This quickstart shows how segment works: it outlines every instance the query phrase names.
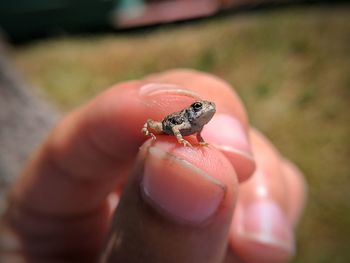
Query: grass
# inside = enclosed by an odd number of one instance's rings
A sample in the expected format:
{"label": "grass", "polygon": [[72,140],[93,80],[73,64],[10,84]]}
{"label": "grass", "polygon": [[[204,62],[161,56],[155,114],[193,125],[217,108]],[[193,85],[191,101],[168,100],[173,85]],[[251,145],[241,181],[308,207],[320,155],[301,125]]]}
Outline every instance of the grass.
{"label": "grass", "polygon": [[177,67],[188,67],[210,72],[230,82],[236,89],[246,104],[252,123],[264,132],[288,158],[292,160],[304,171],[310,189],[309,202],[298,232],[298,253],[293,262],[350,262],[350,190],[349,164],[350,148],[350,6],[314,7],[289,8],[247,13],[178,26],[164,26],[159,29],[130,34],[59,38],[19,47],[13,49],[12,58],[29,81],[39,88],[47,98],[66,111],[82,103],[113,83],[129,79],[140,78],[147,74]]}

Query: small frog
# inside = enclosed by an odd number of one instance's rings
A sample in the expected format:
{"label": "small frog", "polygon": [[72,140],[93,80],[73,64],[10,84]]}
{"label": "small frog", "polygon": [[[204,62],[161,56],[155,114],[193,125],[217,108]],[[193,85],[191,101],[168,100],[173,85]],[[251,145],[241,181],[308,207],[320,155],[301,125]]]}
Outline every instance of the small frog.
{"label": "small frog", "polygon": [[[173,113],[167,116],[161,121],[156,121],[149,119],[147,120],[142,129],[141,132],[147,136],[151,136],[155,141],[156,137],[154,133],[158,134],[162,134],[173,135],[177,138],[177,141],[185,146],[193,147],[187,140],[182,137],[196,133],[196,137],[200,145],[207,145],[201,135],[202,130],[204,125],[208,123],[212,118],[216,111],[216,107],[214,103],[209,101],[200,100],[193,103],[188,107],[178,112]],[[150,127],[155,133],[150,132],[149,129]]]}

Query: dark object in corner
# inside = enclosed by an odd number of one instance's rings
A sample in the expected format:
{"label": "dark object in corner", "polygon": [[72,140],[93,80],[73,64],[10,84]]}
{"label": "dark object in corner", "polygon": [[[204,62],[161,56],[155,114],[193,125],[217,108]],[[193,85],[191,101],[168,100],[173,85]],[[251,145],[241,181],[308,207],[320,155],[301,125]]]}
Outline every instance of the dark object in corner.
{"label": "dark object in corner", "polygon": [[86,30],[95,30],[101,27],[107,27],[110,14],[113,9],[113,0],[107,0],[34,0],[30,1],[26,0],[0,0],[0,26],[9,38],[10,41],[18,41],[30,38],[48,35],[60,32],[78,32]]}

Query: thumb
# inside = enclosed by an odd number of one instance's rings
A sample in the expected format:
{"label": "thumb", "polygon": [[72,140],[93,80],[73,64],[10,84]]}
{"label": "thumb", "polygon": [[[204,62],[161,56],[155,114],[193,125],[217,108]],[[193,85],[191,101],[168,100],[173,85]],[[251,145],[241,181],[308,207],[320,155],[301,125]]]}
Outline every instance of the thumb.
{"label": "thumb", "polygon": [[159,136],[156,142],[147,142],[141,147],[136,166],[122,195],[113,221],[111,231],[102,262],[204,262],[222,262],[226,249],[230,224],[237,193],[237,181],[236,174],[232,166],[223,154],[212,147],[201,147],[189,148],[174,144],[173,138]]}

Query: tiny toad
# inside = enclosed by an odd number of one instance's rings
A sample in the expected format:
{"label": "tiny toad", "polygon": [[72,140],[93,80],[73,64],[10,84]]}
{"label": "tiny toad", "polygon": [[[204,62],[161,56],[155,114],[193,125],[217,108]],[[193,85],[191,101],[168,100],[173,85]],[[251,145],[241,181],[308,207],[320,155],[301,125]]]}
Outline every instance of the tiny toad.
{"label": "tiny toad", "polygon": [[[143,134],[150,136],[154,139],[157,137],[153,134],[162,134],[173,135],[177,138],[178,142],[186,146],[193,146],[186,140],[182,137],[196,133],[196,137],[200,145],[207,145],[201,135],[202,130],[204,125],[208,123],[216,112],[216,108],[214,103],[209,101],[205,101],[201,100],[193,103],[188,107],[178,112],[173,113],[167,116],[161,121],[156,121],[148,119],[144,125],[141,131]],[[150,132],[149,129],[150,129],[155,133]]]}

